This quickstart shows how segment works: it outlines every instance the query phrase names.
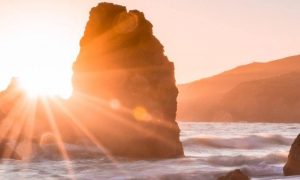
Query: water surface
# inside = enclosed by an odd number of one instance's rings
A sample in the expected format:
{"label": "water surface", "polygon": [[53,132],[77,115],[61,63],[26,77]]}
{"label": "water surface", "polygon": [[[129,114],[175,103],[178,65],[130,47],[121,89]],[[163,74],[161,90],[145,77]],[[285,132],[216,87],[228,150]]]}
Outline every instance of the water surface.
{"label": "water surface", "polygon": [[[184,148],[185,156],[184,158],[153,161],[134,161],[123,159],[115,159],[114,161],[105,157],[67,161],[63,161],[40,159],[35,159],[30,162],[26,162],[10,160],[4,160],[0,165],[0,179],[88,179],[112,179],[116,180],[121,179],[195,179],[212,180],[226,172],[237,168],[241,169],[254,179],[300,179],[300,177],[284,177],[282,168],[287,159],[288,152],[291,144],[296,136],[300,133],[300,124],[266,123],[198,123],[180,122],[181,134],[181,138]],[[71,171],[65,167],[72,167]],[[72,148],[67,147],[72,152]]]}

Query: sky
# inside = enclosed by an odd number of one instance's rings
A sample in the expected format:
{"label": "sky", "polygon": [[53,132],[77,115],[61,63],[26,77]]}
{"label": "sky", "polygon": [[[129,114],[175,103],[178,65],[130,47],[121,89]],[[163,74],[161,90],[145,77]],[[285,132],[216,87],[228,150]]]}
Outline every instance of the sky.
{"label": "sky", "polygon": [[[264,62],[281,58],[288,56],[300,54],[300,15],[299,11],[300,5],[300,0],[184,0],[153,0],[149,1],[133,0],[106,0],[112,2],[127,6],[127,9],[137,9],[144,12],[146,18],[150,20],[154,27],[154,33],[164,46],[166,55],[175,63],[177,83],[185,83],[210,76],[240,65],[254,62]],[[102,1],[94,0],[0,0],[0,89],[6,85],[12,75],[17,76],[24,76],[29,86],[38,83],[44,85],[44,88],[56,88],[50,82],[66,87],[65,92],[71,87],[72,65],[79,51],[79,41],[83,33],[89,14],[90,9]]]}

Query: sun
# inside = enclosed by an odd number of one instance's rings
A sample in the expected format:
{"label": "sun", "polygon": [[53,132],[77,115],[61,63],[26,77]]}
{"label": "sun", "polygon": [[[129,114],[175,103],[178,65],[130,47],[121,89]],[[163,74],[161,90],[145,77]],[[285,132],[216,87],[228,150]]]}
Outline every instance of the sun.
{"label": "sun", "polygon": [[[70,24],[66,23],[64,17],[64,12],[50,13],[41,8],[36,8],[37,6],[29,6],[25,13],[22,8],[22,13],[27,15],[20,17],[20,13],[11,13],[0,20],[2,37],[0,43],[0,47],[1,51],[0,56],[0,91],[4,91],[13,76],[17,78],[22,89],[31,97],[42,96],[58,96],[64,98],[66,98],[70,96],[72,92],[72,66],[79,51],[79,38],[82,34],[79,34],[71,28]],[[7,18],[7,22],[2,20]],[[40,5],[44,5],[44,1]]]}
{"label": "sun", "polygon": [[21,88],[25,90],[28,95],[32,97],[41,96],[58,96],[64,98],[66,98],[70,96],[72,92],[72,85],[71,81],[72,77],[72,60],[76,58],[74,58],[68,54],[68,52],[63,44],[50,34],[43,35],[36,33],[34,35],[32,34],[31,38],[20,41],[18,46],[13,46],[19,51],[14,55],[9,57],[16,63],[11,65],[12,69],[16,70],[12,74],[17,77],[18,77]]}
{"label": "sun", "polygon": [[25,91],[25,92],[28,96],[32,98],[41,97],[48,97],[46,98],[53,97],[59,97],[65,99],[69,98],[71,94],[72,89],[71,89],[70,85],[66,85],[66,82],[60,81],[55,78],[54,78],[49,75],[45,74],[41,74],[38,76],[27,76],[19,78],[20,88]]}
{"label": "sun", "polygon": [[9,73],[19,79],[20,86],[30,97],[43,96],[58,96],[64,98],[68,98],[72,92],[72,85],[71,81],[72,77],[72,64],[74,59],[67,50],[65,42],[68,41],[61,41],[55,36],[59,36],[59,34],[43,34],[36,32],[34,33],[30,32],[27,37],[18,38],[13,45],[11,51],[10,55],[5,57],[11,62],[10,67],[13,71]]}

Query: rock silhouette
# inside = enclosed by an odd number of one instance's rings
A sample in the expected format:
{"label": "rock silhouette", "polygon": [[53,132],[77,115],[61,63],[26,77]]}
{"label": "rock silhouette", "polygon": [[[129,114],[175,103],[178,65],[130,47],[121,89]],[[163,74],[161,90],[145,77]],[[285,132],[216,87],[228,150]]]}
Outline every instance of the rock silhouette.
{"label": "rock silhouette", "polygon": [[223,176],[218,178],[218,180],[249,180],[251,179],[240,170],[241,169],[237,169],[235,170],[230,172]]}
{"label": "rock silhouette", "polygon": [[284,174],[285,176],[300,175],[300,133],[295,140],[292,145],[288,156],[288,160],[283,169]]}
{"label": "rock silhouette", "polygon": [[300,106],[299,84],[300,76],[300,56],[294,56],[266,63],[253,63],[235,68],[215,76],[183,85],[179,85],[178,110],[178,120],[204,121],[241,121],[264,122],[299,122],[300,114],[298,110]]}
{"label": "rock silhouette", "polygon": [[13,145],[9,145],[9,143],[11,139],[8,139],[7,136],[11,134],[11,131],[5,131],[6,128],[3,127],[8,126],[9,126],[10,123],[5,122],[5,120],[8,116],[9,112],[11,111],[18,101],[24,97],[24,93],[20,90],[19,85],[18,79],[16,78],[12,78],[12,79],[6,90],[0,93],[0,100],[1,98],[0,105],[0,125],[1,123],[0,130],[0,158],[13,159],[15,159],[20,160],[21,158],[17,152],[15,150],[15,146]]}
{"label": "rock silhouette", "polygon": [[[164,48],[157,38],[153,35],[151,23],[145,19],[144,14],[136,10],[129,11],[123,6],[107,3],[102,3],[93,8],[83,36],[80,42],[80,52],[73,66],[73,96],[67,100],[56,98],[38,97],[33,100],[28,97],[16,86],[15,80],[8,89],[0,94],[1,138],[9,137],[8,141],[16,142],[16,149],[21,141],[28,141],[43,147],[48,147],[48,143],[56,143],[53,149],[66,159],[63,144],[65,143],[97,147],[101,153],[111,156],[119,156],[140,159],[174,158],[183,156],[183,149],[179,137],[180,130],[176,122],[177,100],[178,90],[175,83],[174,70],[174,65],[164,54]],[[77,158],[71,153],[70,158]]]}
{"label": "rock silhouette", "polygon": [[16,151],[9,146],[7,141],[3,140],[1,140],[0,145],[0,156],[1,158],[10,159],[20,160],[21,158]]}
{"label": "rock silhouette", "polygon": [[7,115],[9,112],[15,105],[19,100],[21,98],[25,95],[24,94],[19,87],[19,80],[16,78],[12,78],[9,84],[6,89],[2,92],[0,92],[0,100],[1,98],[0,105],[0,121],[4,119]]}
{"label": "rock silhouette", "polygon": [[81,49],[77,59],[73,66],[74,72],[73,80],[74,92],[72,99],[80,110],[84,110],[78,115],[97,140],[104,148],[114,155],[138,158],[165,158],[178,157],[183,155],[183,151],[182,146],[179,140],[179,129],[175,120],[177,107],[176,99],[178,92],[175,82],[174,73],[174,66],[164,54],[163,46],[153,34],[152,29],[152,24],[145,18],[143,13],[136,10],[129,11],[123,6],[107,3],[100,3],[97,7],[93,8],[90,13],[90,17],[80,44]]}

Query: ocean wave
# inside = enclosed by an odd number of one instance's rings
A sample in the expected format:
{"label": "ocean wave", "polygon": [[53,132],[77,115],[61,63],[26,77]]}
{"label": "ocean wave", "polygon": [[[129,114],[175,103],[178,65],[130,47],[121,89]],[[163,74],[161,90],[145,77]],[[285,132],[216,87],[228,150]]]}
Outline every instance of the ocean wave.
{"label": "ocean wave", "polygon": [[267,177],[276,176],[282,176],[283,174],[283,167],[281,166],[270,165],[264,164],[259,164],[261,165],[250,166],[252,165],[247,165],[242,167],[241,170],[247,174],[248,176],[255,177],[264,177],[269,176]]}
{"label": "ocean wave", "polygon": [[238,137],[230,138],[208,137],[196,137],[190,138],[183,140],[183,144],[186,146],[195,145],[199,145],[216,148],[221,148],[240,149],[254,149],[267,147],[271,145],[282,145],[289,146],[292,144],[293,140],[292,138],[288,138],[280,135],[272,135],[264,136],[254,135],[250,135],[252,136]]}
{"label": "ocean wave", "polygon": [[246,156],[242,155],[234,156],[213,156],[205,158],[204,161],[212,165],[224,166],[228,167],[229,166],[234,166],[253,165],[273,164],[281,164],[287,161],[287,154],[283,153],[272,153],[265,156],[258,157],[254,156]]}

